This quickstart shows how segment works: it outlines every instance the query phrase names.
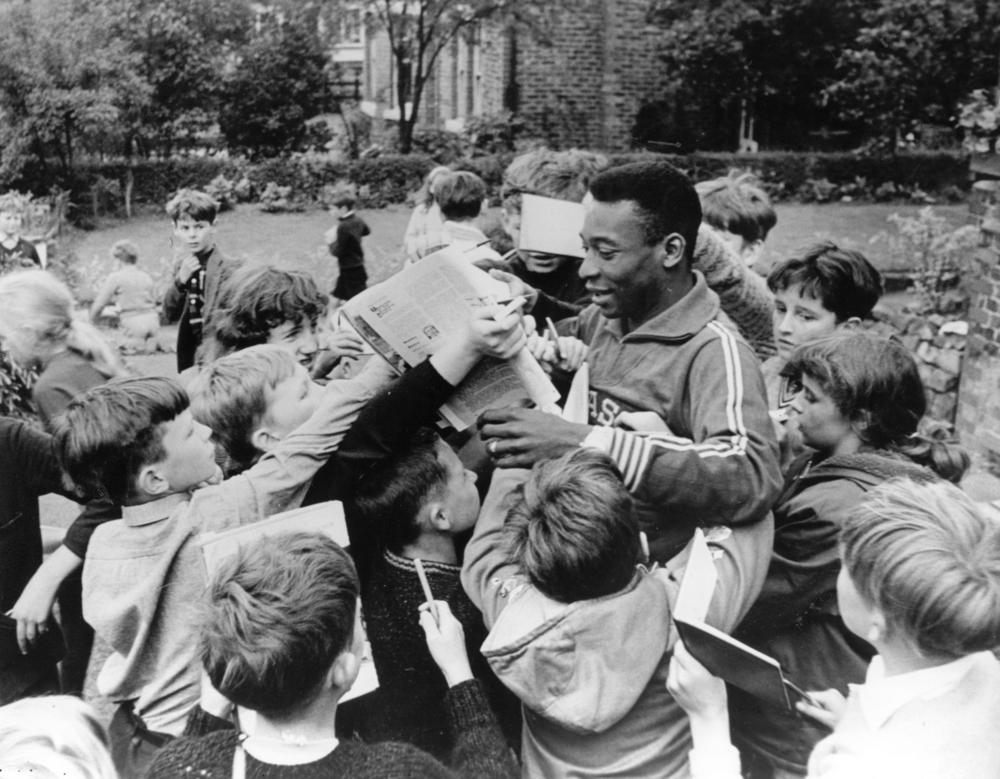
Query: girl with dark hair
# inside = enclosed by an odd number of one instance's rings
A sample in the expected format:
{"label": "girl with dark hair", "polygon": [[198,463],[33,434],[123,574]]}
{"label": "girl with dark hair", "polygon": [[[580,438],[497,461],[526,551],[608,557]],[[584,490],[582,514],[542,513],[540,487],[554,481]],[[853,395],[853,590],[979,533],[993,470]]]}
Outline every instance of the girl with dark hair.
{"label": "girl with dark hair", "polygon": [[[761,594],[735,635],[778,660],[794,681],[805,689],[837,688],[846,693],[848,683],[861,683],[874,649],[846,628],[836,603],[836,581],[840,567],[837,542],[841,526],[869,490],[889,479],[903,476],[922,482],[944,479],[958,482],[970,463],[967,454],[948,443],[924,437],[916,431],[926,409],[924,390],[914,359],[902,345],[864,332],[848,331],[800,346],[792,355],[786,370],[802,388],[791,405],[805,443],[813,449],[791,463],[783,490],[774,506],[775,538],[771,563]],[[825,733],[819,726],[744,695],[732,695],[734,735],[752,763],[765,767],[752,776],[805,776],[809,752]]]}

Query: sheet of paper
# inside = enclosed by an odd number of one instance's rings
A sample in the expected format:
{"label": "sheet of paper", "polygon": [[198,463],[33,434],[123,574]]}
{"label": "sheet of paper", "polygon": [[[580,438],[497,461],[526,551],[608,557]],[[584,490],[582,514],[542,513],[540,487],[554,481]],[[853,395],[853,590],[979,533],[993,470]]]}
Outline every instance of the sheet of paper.
{"label": "sheet of paper", "polygon": [[[428,256],[352,299],[342,309],[361,335],[396,368],[403,364],[413,367],[435,352],[447,336],[465,325],[473,309],[496,304],[510,297],[509,286],[467,262],[460,254],[449,248]],[[441,409],[441,414],[459,431],[473,424],[484,409],[516,404],[529,399],[541,408],[558,401],[558,392],[533,356],[525,349],[506,361],[484,358],[472,370]]]}
{"label": "sheet of paper", "polygon": [[580,235],[584,222],[585,208],[581,203],[559,200],[525,193],[522,198],[520,233],[518,248],[530,251],[581,258],[584,256]]}
{"label": "sheet of paper", "polygon": [[338,501],[329,501],[280,513],[263,520],[224,531],[202,533],[197,541],[201,545],[208,575],[212,576],[222,561],[238,552],[240,548],[261,538],[291,532],[312,532],[324,534],[346,549],[350,546],[342,504]]}
{"label": "sheet of paper", "polygon": [[587,424],[589,417],[589,363],[583,362],[575,373],[562,410],[562,417],[567,421],[582,424]]}
{"label": "sheet of paper", "polygon": [[695,624],[704,622],[717,583],[717,574],[714,562],[704,534],[700,528],[696,528],[689,544],[689,554],[673,611],[674,617]]}
{"label": "sheet of paper", "polygon": [[[238,552],[240,548],[261,538],[292,532],[311,532],[324,534],[345,549],[349,549],[350,543],[342,504],[338,501],[329,501],[280,513],[263,520],[224,531],[203,533],[197,542],[201,545],[208,576],[212,576],[222,562]],[[366,634],[363,639],[365,650],[358,676],[351,688],[340,700],[346,701],[377,689],[379,684],[368,639]],[[241,709],[241,723],[244,716]]]}

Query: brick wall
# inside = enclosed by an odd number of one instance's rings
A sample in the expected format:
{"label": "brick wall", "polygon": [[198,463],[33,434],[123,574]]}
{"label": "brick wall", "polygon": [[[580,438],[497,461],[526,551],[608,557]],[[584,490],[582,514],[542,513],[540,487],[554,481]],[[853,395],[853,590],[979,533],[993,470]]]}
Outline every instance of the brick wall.
{"label": "brick wall", "polygon": [[984,224],[984,242],[988,243],[977,256],[982,271],[969,285],[973,293],[969,317],[969,334],[959,393],[956,429],[962,443],[996,473],[1000,470],[1000,231]]}
{"label": "brick wall", "polygon": [[634,117],[643,101],[655,99],[661,92],[664,70],[656,54],[660,31],[644,22],[649,0],[579,0],[572,9],[562,11],[547,42],[542,42],[525,35],[519,36],[515,73],[519,96],[516,112],[527,121],[530,132],[546,138],[554,144],[598,147],[611,150],[628,149]]}
{"label": "brick wall", "polygon": [[[540,137],[554,145],[624,150],[630,147],[632,125],[642,103],[660,97],[666,73],[656,54],[661,31],[645,22],[649,0],[579,0],[559,12],[545,42],[525,32],[514,34],[499,21],[484,22],[479,31],[475,73],[469,71],[470,61],[464,40],[446,48],[439,57],[433,78],[428,82],[420,112],[420,124],[440,127],[448,119],[466,116],[469,102],[466,89],[474,88],[477,114],[495,115],[506,108],[514,109],[526,122],[529,134]],[[368,36],[365,60],[365,99],[388,109],[392,93],[390,55],[384,30]]]}

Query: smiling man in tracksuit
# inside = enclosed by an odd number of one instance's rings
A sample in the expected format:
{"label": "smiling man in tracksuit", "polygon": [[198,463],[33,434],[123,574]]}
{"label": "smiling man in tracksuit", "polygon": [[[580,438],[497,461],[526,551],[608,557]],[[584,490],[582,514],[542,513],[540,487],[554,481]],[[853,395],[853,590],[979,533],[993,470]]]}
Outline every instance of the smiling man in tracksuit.
{"label": "smiling man in tracksuit", "polygon": [[480,420],[481,434],[498,467],[526,467],[579,446],[595,447],[612,455],[636,501],[639,524],[648,537],[652,559],[677,566],[683,564],[683,550],[696,526],[712,527],[708,538],[714,547],[720,579],[708,620],[724,631],[733,627],[754,599],[766,572],[773,530],[769,511],[780,485],[776,442],[767,410],[763,380],[754,354],[720,309],[718,298],[691,264],[701,213],[697,195],[689,179],[666,162],[633,163],[604,171],[591,181],[582,238],[587,252],[579,272],[591,296],[591,305],[576,317],[559,323],[562,333],[577,336],[589,345],[590,391],[589,425],[574,424],[536,410],[511,408],[487,411]]}

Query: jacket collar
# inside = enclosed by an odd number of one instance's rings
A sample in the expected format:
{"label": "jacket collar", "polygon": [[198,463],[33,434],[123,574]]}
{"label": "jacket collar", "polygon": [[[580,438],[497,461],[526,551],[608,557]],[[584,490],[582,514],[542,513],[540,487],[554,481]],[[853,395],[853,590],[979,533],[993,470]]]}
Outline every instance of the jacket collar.
{"label": "jacket collar", "polygon": [[123,506],[122,511],[122,518],[126,526],[135,527],[156,523],[170,517],[178,506],[191,498],[188,492],[173,493],[154,501],[130,506]]}
{"label": "jacket collar", "polygon": [[692,269],[695,279],[695,284],[687,294],[669,308],[645,322],[629,333],[622,333],[622,319],[604,319],[604,328],[615,335],[618,340],[626,341],[645,340],[656,340],[668,342],[682,342],[688,340],[718,317],[720,309],[718,296],[709,288],[702,273],[696,269]]}

